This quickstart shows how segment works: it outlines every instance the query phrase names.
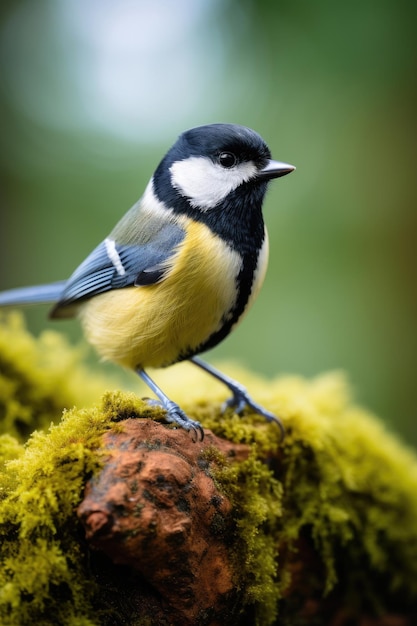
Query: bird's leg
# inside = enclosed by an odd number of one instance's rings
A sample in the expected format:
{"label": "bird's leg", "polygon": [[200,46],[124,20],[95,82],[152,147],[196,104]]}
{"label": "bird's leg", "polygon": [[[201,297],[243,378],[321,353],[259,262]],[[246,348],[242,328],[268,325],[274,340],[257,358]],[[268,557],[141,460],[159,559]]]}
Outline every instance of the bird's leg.
{"label": "bird's leg", "polygon": [[247,406],[256,413],[265,417],[267,421],[276,423],[280,430],[283,439],[285,433],[285,429],[280,419],[257,403],[250,397],[245,387],[222,373],[218,370],[197,357],[191,357],[189,360],[202,369],[227,386],[232,393],[232,397],[225,402],[225,409],[229,407],[233,408],[237,414],[241,414]]}
{"label": "bird's leg", "polygon": [[177,404],[170,400],[170,399],[143,369],[138,369],[136,372],[154,393],[159,399],[160,403],[167,413],[166,418],[168,422],[173,422],[188,431],[191,431],[195,441],[202,441],[204,437],[204,430],[199,422],[188,417]]}

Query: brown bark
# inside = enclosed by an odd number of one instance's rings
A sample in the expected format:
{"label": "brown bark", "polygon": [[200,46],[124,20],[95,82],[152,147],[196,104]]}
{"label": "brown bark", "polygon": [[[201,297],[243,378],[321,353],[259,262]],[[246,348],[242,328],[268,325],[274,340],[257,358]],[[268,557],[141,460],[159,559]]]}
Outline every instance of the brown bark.
{"label": "brown bark", "polygon": [[[123,432],[107,434],[104,444],[109,453],[101,475],[89,483],[84,499],[77,511],[86,531],[86,537],[91,546],[104,552],[115,563],[129,566],[146,581],[146,612],[149,605],[149,589],[154,591],[153,614],[160,601],[163,612],[168,610],[171,623],[186,625],[199,623],[224,624],[225,613],[230,614],[232,622],[235,591],[228,547],[228,536],[232,530],[231,506],[229,501],[218,489],[208,470],[218,456],[209,452],[214,449],[229,458],[246,458],[249,451],[248,446],[232,444],[206,431],[204,441],[194,444],[185,430],[174,430],[150,420],[130,419],[123,422]],[[143,609],[139,593],[135,601],[138,615]],[[203,615],[211,616],[209,621],[203,621]]]}
{"label": "brown bark", "polygon": [[[236,536],[231,502],[218,488],[212,472],[226,460],[237,461],[248,459],[250,446],[228,442],[206,430],[204,441],[195,443],[183,429],[173,429],[155,421],[137,418],[124,420],[119,432],[112,431],[105,435],[103,443],[105,454],[102,472],[87,484],[84,500],[78,507],[78,515],[84,527],[88,543],[95,551],[91,553],[92,570],[100,588],[99,607],[103,626],[150,624],[154,626],[241,626],[254,624],[253,607],[242,604],[242,592],[235,583],[239,579],[229,546]],[[402,616],[398,599],[393,604],[393,610],[376,616],[373,610],[364,610],[360,603],[351,607],[342,573],[338,584],[328,595],[324,593],[325,567],[307,528],[289,547],[277,537],[280,570],[287,573],[287,585],[284,590],[276,625],[311,624],[330,626],[413,626],[417,617],[408,607]],[[267,458],[268,466],[282,472],[282,457]]]}

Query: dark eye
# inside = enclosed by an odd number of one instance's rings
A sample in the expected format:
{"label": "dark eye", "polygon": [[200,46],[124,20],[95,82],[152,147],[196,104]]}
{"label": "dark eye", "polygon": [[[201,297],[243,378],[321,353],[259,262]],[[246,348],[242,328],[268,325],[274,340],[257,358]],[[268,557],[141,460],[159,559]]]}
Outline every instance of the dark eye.
{"label": "dark eye", "polygon": [[218,159],[221,166],[225,168],[232,168],[237,163],[237,159],[235,155],[233,153],[229,152],[222,152],[221,154],[220,152]]}

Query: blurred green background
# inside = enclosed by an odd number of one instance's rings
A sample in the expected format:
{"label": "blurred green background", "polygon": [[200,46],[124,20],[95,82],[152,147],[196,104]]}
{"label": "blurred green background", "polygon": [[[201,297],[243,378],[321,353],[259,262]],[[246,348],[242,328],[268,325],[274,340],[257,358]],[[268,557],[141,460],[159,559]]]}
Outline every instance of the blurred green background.
{"label": "blurred green background", "polygon": [[[297,172],[272,184],[264,210],[271,241],[271,259],[266,284],[253,310],[235,333],[210,355],[210,359],[237,358],[254,370],[265,374],[294,373],[312,376],[327,370],[342,369],[348,373],[358,401],[379,414],[389,425],[411,443],[417,444],[416,417],[416,185],[416,2],[401,0],[308,1],[131,0],[2,0],[0,11],[1,213],[1,288],[66,278],[140,194],[161,157],[183,129],[208,122],[229,121],[251,126],[266,138],[274,157],[297,165]],[[37,332],[46,326],[46,308],[27,311],[30,327]],[[75,322],[52,324],[77,338],[79,330]]]}

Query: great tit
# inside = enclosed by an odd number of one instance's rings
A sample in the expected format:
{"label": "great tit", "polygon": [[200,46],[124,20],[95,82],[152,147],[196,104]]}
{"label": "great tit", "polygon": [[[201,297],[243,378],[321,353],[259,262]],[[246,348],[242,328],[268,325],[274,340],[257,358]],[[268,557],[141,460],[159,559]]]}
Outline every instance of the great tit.
{"label": "great tit", "polygon": [[145,371],[147,367],[165,367],[180,361],[189,360],[225,384],[233,394],[226,404],[240,414],[247,407],[276,423],[284,434],[280,419],[253,401],[243,387],[196,356],[217,345],[237,326],[255,299],[264,280],[268,258],[268,238],[262,215],[262,204],[269,181],[292,172],[295,166],[272,160],[270,151],[263,139],[252,129],[232,124],[210,124],[185,131],[161,161],[140,199],[120,220],[107,238],[94,249],[68,280],[45,285],[8,290],[0,293],[0,307],[38,302],[55,302],[50,314],[53,319],[79,316],[87,339],[103,358],[135,370],[156,395],[166,412],[166,419],[192,432],[196,438],[203,439],[204,433],[199,422],[192,419],[158,387]]}

